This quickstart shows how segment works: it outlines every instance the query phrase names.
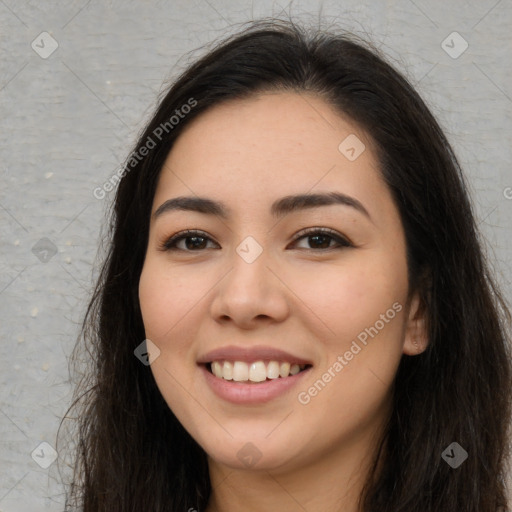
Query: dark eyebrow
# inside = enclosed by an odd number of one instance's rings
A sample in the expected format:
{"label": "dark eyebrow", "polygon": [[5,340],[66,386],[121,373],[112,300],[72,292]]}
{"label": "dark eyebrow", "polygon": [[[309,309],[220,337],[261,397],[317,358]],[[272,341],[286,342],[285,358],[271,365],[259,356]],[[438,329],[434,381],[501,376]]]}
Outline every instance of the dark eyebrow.
{"label": "dark eyebrow", "polygon": [[[333,205],[337,204],[352,207],[372,220],[366,208],[356,199],[348,195],[337,192],[331,192],[327,193],[303,194],[286,196],[275,201],[271,207],[271,212],[272,216],[278,218],[292,212],[308,208]],[[193,211],[205,214],[218,216],[224,219],[228,218],[231,211],[224,203],[207,198],[201,197],[193,197],[182,196],[167,200],[159,206],[153,215],[154,219],[166,212],[177,210],[186,211]]]}
{"label": "dark eyebrow", "polygon": [[274,202],[271,208],[271,212],[274,217],[280,217],[291,212],[307,208],[313,208],[321,206],[338,205],[350,206],[366,216],[371,220],[370,215],[365,207],[356,199],[343,193],[335,192],[328,193],[304,194],[286,196]]}
{"label": "dark eyebrow", "polygon": [[166,212],[179,210],[184,211],[193,211],[205,214],[218,216],[224,219],[228,217],[229,210],[223,203],[206,198],[200,197],[191,197],[182,196],[167,200],[159,206],[153,215],[154,219]]}

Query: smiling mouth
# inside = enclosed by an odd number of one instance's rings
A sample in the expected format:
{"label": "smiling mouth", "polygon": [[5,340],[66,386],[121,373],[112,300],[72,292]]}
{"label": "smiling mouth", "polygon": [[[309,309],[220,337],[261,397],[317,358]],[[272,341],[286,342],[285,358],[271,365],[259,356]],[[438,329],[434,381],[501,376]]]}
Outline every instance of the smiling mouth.
{"label": "smiling mouth", "polygon": [[295,375],[309,369],[313,365],[307,364],[292,364],[288,362],[275,360],[267,361],[260,360],[249,363],[242,361],[214,361],[205,364],[207,370],[218,378],[224,380],[245,383],[259,383],[271,380],[284,379]]}

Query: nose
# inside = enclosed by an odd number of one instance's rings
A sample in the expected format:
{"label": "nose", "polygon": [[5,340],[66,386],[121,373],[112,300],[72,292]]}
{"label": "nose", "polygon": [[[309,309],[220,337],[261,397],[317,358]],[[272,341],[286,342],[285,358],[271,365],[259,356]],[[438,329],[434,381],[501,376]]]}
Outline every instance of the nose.
{"label": "nose", "polygon": [[276,275],[276,270],[272,269],[272,265],[264,250],[260,256],[250,264],[234,251],[231,261],[231,269],[215,289],[216,294],[211,304],[211,314],[216,321],[222,323],[231,322],[242,329],[252,329],[265,323],[273,323],[282,322],[289,314],[289,305],[286,287]]}

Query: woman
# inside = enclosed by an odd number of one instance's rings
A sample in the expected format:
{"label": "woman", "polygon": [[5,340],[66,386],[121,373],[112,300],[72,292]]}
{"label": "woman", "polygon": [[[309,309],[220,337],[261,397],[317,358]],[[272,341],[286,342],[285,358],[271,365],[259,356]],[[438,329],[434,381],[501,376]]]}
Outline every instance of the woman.
{"label": "woman", "polygon": [[89,342],[95,365],[76,393],[81,407],[75,475],[69,502],[87,512],[140,510],[155,511],[309,510],[395,512],[494,512],[507,505],[504,484],[509,433],[511,368],[508,338],[509,313],[484,261],[464,180],[455,155],[436,121],[411,85],[370,46],[349,36],[309,31],[290,22],[262,21],[227,39],[185,71],[166,94],[123,168],[114,206],[111,246],[84,323],[84,338]]}

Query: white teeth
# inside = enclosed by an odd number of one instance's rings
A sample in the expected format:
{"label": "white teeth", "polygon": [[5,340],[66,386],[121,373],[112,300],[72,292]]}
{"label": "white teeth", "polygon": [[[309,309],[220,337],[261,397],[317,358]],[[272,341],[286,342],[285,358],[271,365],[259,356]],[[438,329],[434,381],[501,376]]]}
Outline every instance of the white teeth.
{"label": "white teeth", "polygon": [[212,361],[211,366],[212,372],[216,377],[239,382],[249,381],[254,382],[262,382],[268,379],[284,378],[291,375],[295,375],[305,368],[306,365],[291,364],[287,362],[269,361],[268,364],[260,360],[250,364],[240,361],[229,362],[231,361]]}
{"label": "white teeth", "polygon": [[226,380],[233,380],[233,365],[230,361],[225,361],[223,366],[222,369],[222,374],[218,376],[225,379]]}
{"label": "white teeth", "polygon": [[[238,361],[234,363],[233,368],[233,380],[236,381],[247,381],[249,378],[249,369],[248,365],[244,362],[240,362]],[[219,375],[220,378],[224,377],[221,375]]]}
{"label": "white teeth", "polygon": [[220,364],[218,361],[214,361],[212,364],[212,371],[215,376],[223,378],[223,372]]}
{"label": "white teeth", "polygon": [[280,376],[282,377],[286,377],[289,375],[290,367],[290,363],[285,362],[280,364]]}
{"label": "white teeth", "polygon": [[249,368],[249,380],[253,382],[261,382],[267,379],[267,374],[265,365],[263,361],[259,361],[251,364]]}
{"label": "white teeth", "polygon": [[291,375],[295,375],[295,374],[299,373],[300,369],[299,365],[295,364],[293,365],[292,365],[290,369],[290,373]]}
{"label": "white teeth", "polygon": [[279,363],[276,361],[271,361],[268,363],[267,370],[267,377],[270,379],[275,379],[279,377]]}

